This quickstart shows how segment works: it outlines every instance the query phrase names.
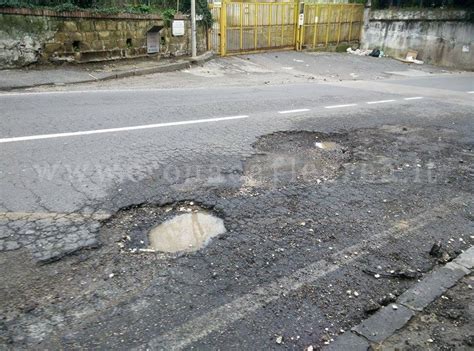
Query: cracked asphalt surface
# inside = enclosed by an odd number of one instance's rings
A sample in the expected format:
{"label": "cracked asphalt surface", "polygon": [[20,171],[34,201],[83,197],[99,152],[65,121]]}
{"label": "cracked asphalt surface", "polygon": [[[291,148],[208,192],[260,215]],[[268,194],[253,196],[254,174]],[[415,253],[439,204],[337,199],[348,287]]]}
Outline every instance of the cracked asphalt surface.
{"label": "cracked asphalt surface", "polygon": [[[445,71],[428,66],[415,71],[395,61],[334,54],[319,55],[287,52],[215,60],[190,70],[94,84],[0,94],[2,113],[0,139],[165,123],[172,125],[160,128],[1,143],[0,270],[2,285],[0,343],[11,349],[94,349],[98,348],[137,349],[302,349],[309,346],[321,347],[368,316],[370,303],[390,294],[399,295],[417,280],[407,278],[375,278],[366,271],[412,270],[422,275],[438,263],[429,253],[432,244],[440,239],[453,257],[473,244],[473,102],[474,74]],[[146,244],[148,230],[193,204],[222,217],[227,230],[198,252],[182,254],[135,252],[129,248]],[[246,114],[245,118],[186,125],[179,122]],[[338,143],[336,148],[325,150],[315,145],[322,142]]]}

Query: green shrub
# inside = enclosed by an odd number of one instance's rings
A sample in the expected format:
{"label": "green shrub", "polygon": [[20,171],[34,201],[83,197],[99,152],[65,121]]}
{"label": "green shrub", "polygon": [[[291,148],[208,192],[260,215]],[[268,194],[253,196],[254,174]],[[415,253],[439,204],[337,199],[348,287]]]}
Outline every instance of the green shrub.
{"label": "green shrub", "polygon": [[76,11],[82,9],[70,2],[65,2],[65,3],[58,5],[54,7],[54,10],[59,12],[68,11]]}

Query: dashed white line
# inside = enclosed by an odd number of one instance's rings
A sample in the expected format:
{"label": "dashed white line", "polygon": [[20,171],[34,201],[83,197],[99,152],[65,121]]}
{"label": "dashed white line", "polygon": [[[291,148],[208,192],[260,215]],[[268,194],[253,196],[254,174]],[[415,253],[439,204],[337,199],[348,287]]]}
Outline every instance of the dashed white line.
{"label": "dashed white line", "polygon": [[304,109],[296,109],[292,110],[278,111],[279,114],[289,114],[291,113],[306,112],[311,110],[306,108]]}
{"label": "dashed white line", "polygon": [[342,108],[346,107],[357,106],[357,104],[355,103],[351,104],[346,104],[338,105],[326,106],[323,108],[329,109]]}
{"label": "dashed white line", "polygon": [[248,118],[248,115],[238,115],[240,116],[235,116],[214,118],[173,122],[154,124],[142,125],[116,128],[92,130],[75,132],[59,133],[53,134],[35,135],[19,137],[6,138],[0,139],[0,143],[9,143],[14,142],[47,139],[66,137],[87,135],[108,133],[121,132],[136,130],[152,129],[159,128],[204,123],[218,122],[232,120]]}
{"label": "dashed white line", "polygon": [[391,99],[389,100],[385,100],[373,101],[365,102],[368,104],[379,104],[384,103],[395,102],[396,100]]}
{"label": "dashed white line", "polygon": [[[238,115],[240,116],[235,116],[203,119],[183,121],[134,126],[114,128],[83,131],[49,134],[24,136],[18,137],[4,138],[0,139],[0,143],[7,143],[23,141],[37,140],[86,135],[109,133],[159,128],[175,126],[196,124],[203,123],[219,122],[229,120],[249,118],[249,115]],[[345,104],[324,106],[325,109],[333,109],[357,106],[357,103],[352,103],[350,104]],[[278,111],[279,114],[287,114],[303,112],[307,112],[312,109],[304,108],[302,109],[298,109]],[[367,104],[377,104],[393,102],[397,100],[391,99],[387,100],[382,100],[365,102]],[[404,100],[419,100],[424,98],[422,96],[404,98]],[[22,93],[17,95],[35,95],[40,93],[32,92],[34,93]],[[64,92],[50,92],[53,94],[60,94]],[[77,91],[77,93],[84,93],[87,91]],[[474,93],[473,91],[467,93]]]}

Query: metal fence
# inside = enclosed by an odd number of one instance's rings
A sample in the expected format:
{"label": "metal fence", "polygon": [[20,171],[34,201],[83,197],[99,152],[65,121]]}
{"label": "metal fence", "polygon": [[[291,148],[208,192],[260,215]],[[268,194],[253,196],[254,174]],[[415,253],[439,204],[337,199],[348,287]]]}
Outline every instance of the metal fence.
{"label": "metal fence", "polygon": [[294,3],[252,3],[226,2],[224,11],[226,18],[224,38],[226,52],[250,52],[265,49],[290,47],[294,46],[295,27],[295,9],[296,7]]}
{"label": "metal fence", "polygon": [[319,47],[326,47],[330,44],[337,45],[342,42],[348,43],[359,40],[361,28],[363,24],[363,5],[355,4],[320,4],[304,3],[304,24],[301,26],[300,35],[298,42],[300,46],[299,49],[307,48],[316,49]]}
{"label": "metal fence", "polygon": [[274,49],[282,49],[286,48],[300,50],[306,48],[315,49],[344,42],[348,43],[359,40],[362,23],[364,6],[359,4],[340,3],[332,4],[288,2],[246,2],[222,0],[222,2],[209,5],[214,21],[209,34],[209,48],[222,55],[253,52]]}

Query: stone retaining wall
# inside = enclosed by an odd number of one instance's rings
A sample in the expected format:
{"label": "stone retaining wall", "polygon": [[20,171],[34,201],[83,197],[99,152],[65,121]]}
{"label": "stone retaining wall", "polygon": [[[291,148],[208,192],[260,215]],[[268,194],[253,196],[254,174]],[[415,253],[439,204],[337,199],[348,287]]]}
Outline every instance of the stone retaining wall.
{"label": "stone retaining wall", "polygon": [[474,70],[474,25],[471,14],[466,11],[452,11],[451,10],[419,10],[415,11],[401,10],[385,10],[371,11],[368,23],[364,26],[363,35],[361,39],[363,49],[381,48],[387,55],[404,58],[408,50],[418,50],[418,59],[423,60],[427,63],[450,67],[455,67],[461,69]]}
{"label": "stone retaining wall", "polygon": [[[152,15],[132,15],[128,14],[106,15],[78,11],[72,12],[56,12],[48,10],[16,9],[0,9],[0,68],[17,67],[34,63],[57,62],[85,62],[143,56],[147,56],[147,34],[150,29],[157,28],[160,36],[159,55],[170,56],[181,56],[190,54],[190,22],[188,17],[180,18],[185,21],[185,36],[173,36],[169,24],[164,22],[161,17]],[[198,48],[201,52],[206,50],[206,29],[200,25],[198,33]]]}

